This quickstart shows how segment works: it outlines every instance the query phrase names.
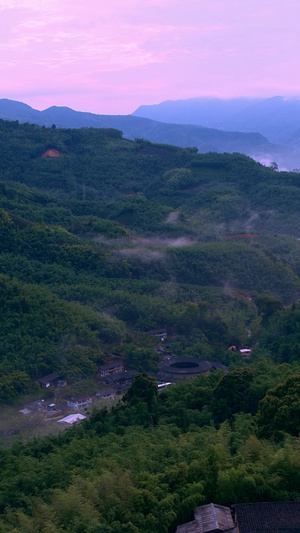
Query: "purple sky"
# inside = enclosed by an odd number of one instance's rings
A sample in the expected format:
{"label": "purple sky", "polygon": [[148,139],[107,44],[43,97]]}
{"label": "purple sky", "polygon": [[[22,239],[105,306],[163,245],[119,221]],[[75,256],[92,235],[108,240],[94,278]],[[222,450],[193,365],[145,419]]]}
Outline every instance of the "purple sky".
{"label": "purple sky", "polygon": [[164,100],[204,96],[234,97],[239,96],[300,96],[300,0],[43,0],[0,0],[0,16],[1,24],[0,53],[1,73],[0,98],[9,98],[25,102],[39,110],[54,105],[65,105],[78,110],[112,114],[132,113],[139,105],[159,103]]}

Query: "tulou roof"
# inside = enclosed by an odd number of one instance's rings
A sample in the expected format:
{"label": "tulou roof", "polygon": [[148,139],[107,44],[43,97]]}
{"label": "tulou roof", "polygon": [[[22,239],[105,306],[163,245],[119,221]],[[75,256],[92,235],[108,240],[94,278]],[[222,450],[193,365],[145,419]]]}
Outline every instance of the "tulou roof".
{"label": "tulou roof", "polygon": [[166,374],[182,376],[187,375],[197,375],[201,373],[205,373],[210,371],[219,369],[225,372],[228,372],[228,368],[220,363],[218,362],[213,362],[205,360],[201,360],[196,358],[184,358],[175,357],[163,360],[162,362],[158,363],[157,367],[160,372]]}

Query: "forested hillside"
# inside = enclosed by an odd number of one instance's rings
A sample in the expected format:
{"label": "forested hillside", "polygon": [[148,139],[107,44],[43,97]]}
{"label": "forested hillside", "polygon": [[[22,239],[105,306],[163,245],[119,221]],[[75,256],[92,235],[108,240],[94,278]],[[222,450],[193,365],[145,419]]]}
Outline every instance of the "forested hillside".
{"label": "forested hillside", "polygon": [[[299,325],[300,263],[299,220],[300,174],[273,171],[240,154],[198,154],[196,150],[123,139],[120,131],[95,129],[69,130],[0,121],[0,313],[0,404],[15,406],[25,397],[38,395],[37,379],[54,371],[72,383],[95,379],[97,368],[111,352],[123,358],[127,369],[139,371],[127,392],[113,409],[94,410],[85,422],[60,434],[20,444],[17,428],[11,436],[13,448],[0,450],[2,478],[0,485],[0,532],[152,533],[174,531],[176,526],[189,518],[195,505],[212,501],[227,504],[248,501],[299,499],[299,376],[300,340]],[[168,350],[178,356],[219,362],[230,368],[226,375],[219,371],[180,383],[158,394],[155,376],[160,355],[150,331],[163,328],[168,334]],[[243,347],[251,347],[251,359],[245,359],[239,351]]]}
{"label": "forested hillside", "polygon": [[[134,383],[122,402],[110,412],[105,409],[94,411],[89,420],[55,437],[37,439],[25,445],[17,443],[10,450],[1,450],[1,470],[3,478],[0,487],[0,531],[30,533],[68,533],[175,532],[176,525],[188,521],[195,506],[212,501],[227,505],[240,502],[299,500],[299,423],[297,415],[299,408],[299,375],[293,375],[298,369],[298,365],[275,365],[261,361],[247,368],[237,369],[222,377],[213,375],[178,384],[158,395],[151,378],[140,374],[140,383]],[[274,418],[274,405],[279,414]]]}
{"label": "forested hillside", "polygon": [[[261,317],[260,307],[254,303],[260,294],[286,305],[297,298],[299,292],[300,244],[295,238],[300,230],[298,211],[300,188],[299,175],[272,171],[242,155],[197,154],[195,150],[152,144],[142,140],[126,141],[117,130],[59,130],[2,121],[0,125],[1,207],[1,251],[0,260],[3,309],[1,367],[3,381],[13,369],[34,380],[43,373],[58,371],[68,375],[89,375],[108,350],[124,343],[138,343],[140,348],[149,348],[149,341],[141,338],[139,333],[161,327],[173,328],[178,336],[175,342],[178,355],[209,355],[228,363],[227,346],[248,341],[245,326],[259,336]],[[72,356],[75,346],[81,346],[81,356]]]}

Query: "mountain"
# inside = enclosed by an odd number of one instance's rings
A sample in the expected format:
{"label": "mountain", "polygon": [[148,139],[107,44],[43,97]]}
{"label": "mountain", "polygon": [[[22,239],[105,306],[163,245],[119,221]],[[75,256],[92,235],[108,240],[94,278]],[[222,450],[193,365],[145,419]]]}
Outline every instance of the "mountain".
{"label": "mountain", "polygon": [[[49,127],[54,123],[57,127],[68,128],[84,128],[88,127],[101,128],[115,128],[122,131],[124,137],[128,139],[141,138],[154,142],[174,145],[182,147],[196,147],[200,153],[210,152],[227,153],[240,152],[268,165],[272,161],[276,161],[280,168],[291,170],[300,166],[300,150],[296,147],[281,146],[272,144],[262,135],[258,133],[246,133],[235,131],[227,131],[188,124],[176,124],[164,123],[146,118],[130,115],[100,115],[84,112],[75,111],[67,107],[58,107],[54,106],[42,111],[38,111],[23,103],[2,99],[0,103],[0,118],[7,120],[17,120],[21,122],[27,122]],[[234,107],[235,110],[242,110],[246,104],[244,100],[240,100]],[[207,111],[207,121],[209,113]]]}
{"label": "mountain", "polygon": [[132,115],[170,123],[193,124],[211,128],[217,128],[231,131],[258,132],[265,136],[272,142],[281,143],[299,127],[300,119],[300,98],[286,98],[278,96],[266,99],[250,99],[242,98],[226,100],[214,98],[197,98],[173,101],[165,101],[156,105],[140,106]]}

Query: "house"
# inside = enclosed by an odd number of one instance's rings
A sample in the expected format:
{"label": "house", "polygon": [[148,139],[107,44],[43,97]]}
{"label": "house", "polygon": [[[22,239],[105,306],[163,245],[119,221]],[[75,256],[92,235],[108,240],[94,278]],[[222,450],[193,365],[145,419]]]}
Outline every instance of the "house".
{"label": "house", "polygon": [[84,395],[76,398],[70,398],[67,402],[67,406],[77,411],[81,409],[86,408],[92,404],[92,397],[88,395]]}
{"label": "house", "polygon": [[228,532],[235,533],[236,531],[235,525],[229,508],[211,503],[209,504],[197,507],[194,513],[194,520],[186,523],[177,527],[176,533],[222,533]]}
{"label": "house", "polygon": [[268,502],[256,503],[238,504],[234,506],[237,528],[237,533],[300,533],[300,501],[295,501],[293,502]]}
{"label": "house", "polygon": [[123,362],[118,361],[120,362],[113,362],[105,364],[102,365],[98,367],[98,372],[100,377],[104,377],[112,374],[124,372],[124,366]]}
{"label": "house", "polygon": [[108,388],[96,393],[96,395],[98,398],[107,400],[109,399],[111,400],[115,398],[115,390],[111,388]]}
{"label": "house", "polygon": [[59,380],[59,375],[55,373],[54,373],[47,375],[38,379],[38,382],[40,386],[42,389],[46,389],[53,386],[56,386]]}
{"label": "house", "polygon": [[110,383],[116,385],[116,386],[121,385],[129,385],[132,383],[134,376],[138,373],[134,370],[129,370],[110,376]]}
{"label": "house", "polygon": [[83,415],[78,413],[76,414],[71,414],[57,421],[59,423],[74,424],[72,423],[78,422],[86,418],[87,417]]}

